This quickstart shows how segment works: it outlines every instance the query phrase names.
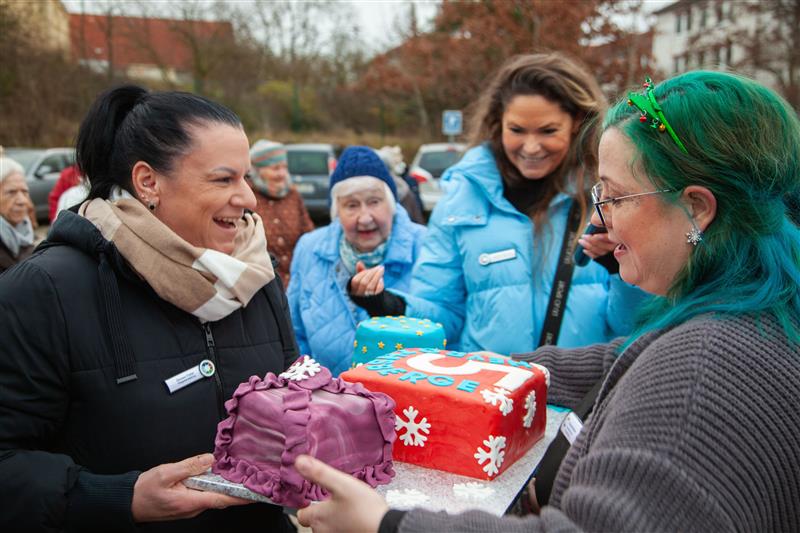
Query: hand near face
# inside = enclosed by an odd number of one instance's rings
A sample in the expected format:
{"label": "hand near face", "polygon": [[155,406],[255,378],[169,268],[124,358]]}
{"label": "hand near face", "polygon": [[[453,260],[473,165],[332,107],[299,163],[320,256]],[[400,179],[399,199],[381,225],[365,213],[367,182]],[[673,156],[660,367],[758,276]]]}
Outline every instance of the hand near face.
{"label": "hand near face", "polygon": [[222,509],[230,506],[248,504],[253,502],[218,493],[193,490],[183,485],[182,481],[189,477],[205,473],[214,460],[212,454],[202,454],[179,462],[160,465],[142,473],[135,484],[131,509],[134,522],[149,522],[191,518],[208,509]]}
{"label": "hand near face", "polygon": [[384,499],[368,485],[309,456],[302,455],[295,461],[295,468],[304,478],[321,486],[331,493],[330,500],[312,505],[298,511],[297,517],[301,525],[312,528],[315,533],[322,533],[339,531],[346,532],[356,531],[361,532],[377,531],[384,515],[389,509]]}
{"label": "hand near face", "polygon": [[585,234],[577,241],[584,249],[585,254],[593,259],[601,257],[612,252],[616,246],[616,244],[610,241],[607,233],[596,233],[591,235]]}
{"label": "hand near face", "polygon": [[385,287],[383,278],[384,268],[382,265],[367,269],[362,261],[356,263],[356,274],[351,278],[350,285],[350,294],[357,296],[373,296],[382,293]]}

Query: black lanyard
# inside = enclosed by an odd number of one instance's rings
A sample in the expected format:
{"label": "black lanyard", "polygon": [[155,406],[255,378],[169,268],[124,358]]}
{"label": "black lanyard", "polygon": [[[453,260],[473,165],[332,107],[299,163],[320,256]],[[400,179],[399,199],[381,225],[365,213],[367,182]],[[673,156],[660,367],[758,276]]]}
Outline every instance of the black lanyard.
{"label": "black lanyard", "polygon": [[574,258],[574,252],[581,221],[581,215],[578,202],[573,199],[569,211],[559,257],[559,261],[554,278],[546,314],[539,341],[538,346],[555,345],[558,339],[574,270],[575,265]]}

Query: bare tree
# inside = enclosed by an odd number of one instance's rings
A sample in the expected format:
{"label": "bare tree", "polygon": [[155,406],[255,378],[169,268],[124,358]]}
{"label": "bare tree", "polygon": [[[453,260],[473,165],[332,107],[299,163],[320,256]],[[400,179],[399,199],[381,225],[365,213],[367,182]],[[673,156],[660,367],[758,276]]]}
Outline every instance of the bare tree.
{"label": "bare tree", "polygon": [[747,7],[756,18],[756,28],[740,42],[745,50],[745,57],[740,63],[756,72],[763,72],[772,77],[778,89],[795,109],[800,110],[800,0],[762,0]]}

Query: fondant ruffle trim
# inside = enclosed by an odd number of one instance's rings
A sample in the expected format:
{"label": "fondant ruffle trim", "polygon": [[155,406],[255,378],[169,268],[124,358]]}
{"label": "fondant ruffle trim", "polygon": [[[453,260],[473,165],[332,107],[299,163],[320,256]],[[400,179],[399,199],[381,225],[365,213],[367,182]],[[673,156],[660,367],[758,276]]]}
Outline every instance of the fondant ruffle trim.
{"label": "fondant ruffle trim", "polygon": [[[384,442],[381,461],[375,465],[368,465],[357,471],[348,473],[374,487],[389,482],[394,476],[391,454],[395,438],[394,421],[394,401],[385,394],[371,392],[358,383],[350,383],[332,376],[324,366],[319,373],[301,381],[291,381],[269,373],[262,379],[254,375],[246,382],[239,385],[232,398],[225,403],[229,417],[219,423],[215,444],[213,472],[234,483],[241,483],[247,488],[265,496],[277,504],[295,508],[305,506],[311,501],[318,501],[327,498],[328,494],[323,488],[304,479],[294,468],[294,463],[298,456],[308,452],[307,427],[310,417],[309,405],[312,391],[318,389],[333,393],[354,394],[368,399],[372,402]],[[231,443],[240,399],[251,392],[282,387],[290,389],[283,397],[285,428],[285,446],[280,458],[280,474],[267,472],[243,459],[230,456],[227,451]]]}

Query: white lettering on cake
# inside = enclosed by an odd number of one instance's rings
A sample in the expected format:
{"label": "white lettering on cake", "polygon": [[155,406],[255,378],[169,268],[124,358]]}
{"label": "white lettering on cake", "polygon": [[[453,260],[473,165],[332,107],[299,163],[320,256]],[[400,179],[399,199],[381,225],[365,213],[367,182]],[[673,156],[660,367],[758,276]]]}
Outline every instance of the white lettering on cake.
{"label": "white lettering on cake", "polygon": [[513,391],[522,385],[533,376],[533,372],[527,369],[482,361],[468,360],[458,366],[440,366],[432,363],[437,360],[446,359],[446,355],[431,353],[422,353],[406,360],[408,366],[416,370],[433,374],[448,375],[470,375],[477,374],[484,370],[490,370],[507,374],[492,385]]}

